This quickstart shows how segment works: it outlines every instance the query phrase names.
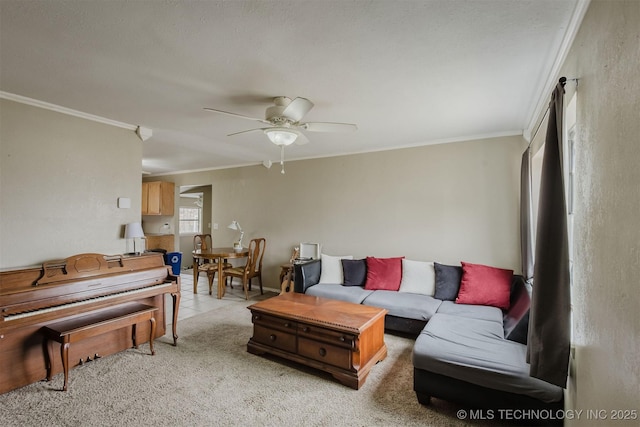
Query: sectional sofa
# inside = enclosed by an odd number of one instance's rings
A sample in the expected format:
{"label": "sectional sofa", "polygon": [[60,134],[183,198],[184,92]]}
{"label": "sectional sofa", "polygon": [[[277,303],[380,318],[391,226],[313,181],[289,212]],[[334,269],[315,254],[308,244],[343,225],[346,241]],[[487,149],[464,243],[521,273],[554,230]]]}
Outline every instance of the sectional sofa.
{"label": "sectional sofa", "polygon": [[563,407],[563,389],[529,376],[529,366],[526,362],[526,345],[530,293],[522,277],[509,270],[463,262],[459,267],[432,262],[412,261],[401,257],[354,260],[350,257],[336,257],[323,254],[320,259],[294,265],[294,290],[304,294],[385,308],[388,312],[385,321],[385,329],[416,337],[412,358],[414,369],[414,390],[420,403],[429,405],[431,397],[452,401],[475,408],[489,409],[491,416],[499,417],[517,409],[520,424],[562,424],[562,420],[553,416],[540,419],[540,415],[561,414]]}

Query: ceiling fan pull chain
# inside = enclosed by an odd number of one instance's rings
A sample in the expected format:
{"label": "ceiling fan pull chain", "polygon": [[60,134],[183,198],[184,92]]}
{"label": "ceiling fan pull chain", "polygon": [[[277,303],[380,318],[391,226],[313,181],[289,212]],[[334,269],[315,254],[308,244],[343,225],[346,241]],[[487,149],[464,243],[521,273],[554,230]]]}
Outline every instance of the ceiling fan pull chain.
{"label": "ceiling fan pull chain", "polygon": [[284,165],[284,145],[282,145],[281,148],[281,158],[280,162],[281,166],[281,174],[285,174]]}

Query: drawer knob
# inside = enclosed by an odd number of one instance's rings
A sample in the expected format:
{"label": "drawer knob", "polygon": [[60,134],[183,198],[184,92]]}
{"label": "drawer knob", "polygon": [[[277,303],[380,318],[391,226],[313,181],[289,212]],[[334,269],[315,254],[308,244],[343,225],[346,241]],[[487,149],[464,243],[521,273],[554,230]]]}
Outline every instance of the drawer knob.
{"label": "drawer knob", "polygon": [[338,339],[342,342],[345,342],[346,340],[345,336],[342,336]]}
{"label": "drawer knob", "polygon": [[290,328],[291,324],[290,326],[290,323],[286,322],[288,323],[286,323],[283,325],[287,328]]}
{"label": "drawer knob", "polygon": [[277,335],[271,334],[269,338],[270,338],[271,341],[275,341],[277,337],[275,336]]}
{"label": "drawer knob", "polygon": [[322,358],[323,357],[326,355],[326,349],[321,347],[319,350],[319,354]]}
{"label": "drawer knob", "polygon": [[309,327],[304,327],[303,330],[304,333],[309,332],[310,328],[309,330]]}
{"label": "drawer knob", "polygon": [[261,316],[259,315],[255,315],[254,318],[254,320],[260,320]]}

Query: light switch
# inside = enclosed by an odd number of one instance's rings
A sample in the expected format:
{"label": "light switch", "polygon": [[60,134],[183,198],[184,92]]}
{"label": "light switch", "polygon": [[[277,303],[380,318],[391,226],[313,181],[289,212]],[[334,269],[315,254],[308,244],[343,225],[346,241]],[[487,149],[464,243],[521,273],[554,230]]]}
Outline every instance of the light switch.
{"label": "light switch", "polygon": [[[213,229],[216,230],[218,229],[218,223],[214,223],[213,225]],[[209,222],[209,228],[211,224]]]}
{"label": "light switch", "polygon": [[118,197],[118,208],[125,209],[127,209],[131,207],[131,199],[129,198],[120,197],[119,199]]}

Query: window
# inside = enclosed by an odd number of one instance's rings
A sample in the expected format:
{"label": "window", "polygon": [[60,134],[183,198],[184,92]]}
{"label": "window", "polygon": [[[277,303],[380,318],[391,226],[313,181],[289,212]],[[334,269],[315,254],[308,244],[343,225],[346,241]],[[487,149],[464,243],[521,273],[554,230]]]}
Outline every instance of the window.
{"label": "window", "polygon": [[202,227],[202,213],[200,207],[180,207],[179,212],[179,232],[181,235],[186,234],[197,234],[201,233]]}
{"label": "window", "polygon": [[575,161],[577,137],[577,114],[576,112],[577,94],[574,94],[567,105],[564,118],[565,133],[564,160],[565,164],[563,166],[565,186],[565,191],[567,203],[567,220],[571,283],[573,283],[574,243],[575,191]]}
{"label": "window", "polygon": [[[574,225],[575,201],[575,161],[578,138],[577,127],[577,118],[576,111],[577,95],[575,92],[570,98],[565,109],[563,119],[564,134],[563,141],[563,180],[565,187],[565,196],[566,200],[570,272],[571,284],[573,281],[574,235],[573,231]],[[534,150],[531,161],[532,216],[533,238],[536,238],[537,219],[543,156],[545,146],[544,137],[545,132],[537,132],[531,145]],[[548,117],[545,116],[538,129],[546,130],[548,123]]]}

